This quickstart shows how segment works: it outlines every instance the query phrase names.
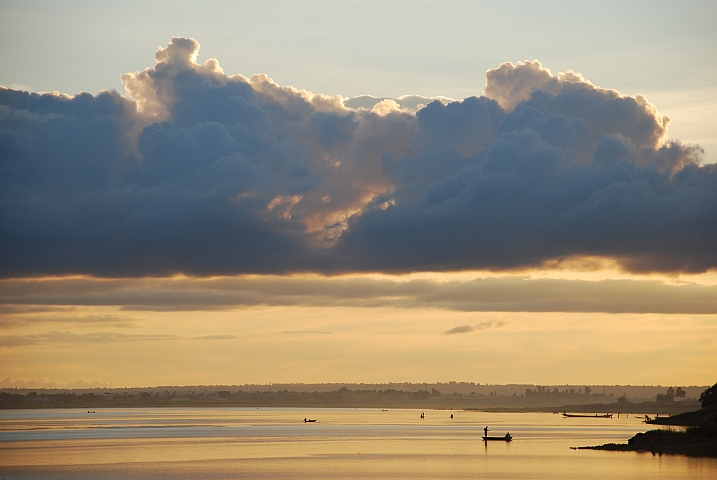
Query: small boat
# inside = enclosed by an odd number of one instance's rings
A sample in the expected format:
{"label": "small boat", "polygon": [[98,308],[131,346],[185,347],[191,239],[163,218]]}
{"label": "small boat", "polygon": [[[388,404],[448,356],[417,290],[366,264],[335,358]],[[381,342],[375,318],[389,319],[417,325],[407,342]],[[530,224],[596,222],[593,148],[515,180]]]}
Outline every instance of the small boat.
{"label": "small boat", "polygon": [[481,438],[485,441],[502,441],[509,442],[511,441],[513,437],[508,433],[504,436],[484,436]]}
{"label": "small boat", "polygon": [[571,414],[563,413],[562,415],[567,418],[611,418],[614,416],[611,414],[606,414],[602,415],[596,414],[592,415],[578,414]]}
{"label": "small boat", "polygon": [[316,422],[316,419],[309,419],[305,418],[304,421],[305,423],[309,423]]}

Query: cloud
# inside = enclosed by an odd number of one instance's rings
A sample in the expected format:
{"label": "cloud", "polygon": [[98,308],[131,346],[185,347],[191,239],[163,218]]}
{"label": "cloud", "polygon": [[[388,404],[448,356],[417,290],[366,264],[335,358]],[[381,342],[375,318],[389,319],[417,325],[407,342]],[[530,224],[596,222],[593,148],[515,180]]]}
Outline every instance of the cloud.
{"label": "cloud", "polygon": [[240,338],[234,335],[232,335],[218,334],[220,335],[210,335],[195,337],[195,339],[202,340],[214,341],[215,340],[228,340]]}
{"label": "cloud", "polygon": [[31,324],[36,325],[44,323],[54,323],[84,325],[108,325],[121,328],[131,328],[137,326],[140,318],[128,315],[114,314],[98,314],[88,315],[79,313],[70,308],[64,308],[56,306],[21,305],[0,305],[0,328],[14,327]]}
{"label": "cloud", "polygon": [[111,382],[104,382],[96,380],[89,381],[87,380],[81,379],[74,382],[70,382],[66,384],[65,388],[74,389],[79,389],[102,388],[111,388]]}
{"label": "cloud", "polygon": [[0,380],[0,388],[17,388],[21,389],[42,388],[67,388],[76,389],[107,388],[112,386],[109,382],[103,382],[95,380],[91,381],[81,379],[70,383],[52,381],[47,377],[43,376],[32,379],[27,379],[15,378],[10,375]]}
{"label": "cloud", "polygon": [[161,334],[134,334],[111,332],[93,332],[82,334],[69,331],[63,331],[53,330],[48,332],[35,334],[13,335],[4,335],[0,336],[0,347],[14,347],[24,345],[53,344],[63,343],[78,344],[89,344],[123,342],[164,341],[169,341],[185,339],[208,341],[227,340],[237,339],[237,336],[228,334],[220,334],[190,337],[184,337],[175,335]]}
{"label": "cloud", "polygon": [[156,334],[131,334],[111,332],[94,332],[83,334],[76,333],[69,331],[60,331],[55,330],[44,333],[19,335],[4,335],[0,336],[0,347],[12,347],[24,345],[51,344],[63,343],[82,344],[102,343],[136,341],[157,341],[174,340],[182,338],[174,335]]}
{"label": "cloud", "polygon": [[[224,309],[253,306],[324,306],[420,308],[433,308],[470,312],[593,312],[618,313],[717,314],[717,285],[700,285],[695,283],[629,279],[593,281],[543,278],[510,275],[462,280],[409,279],[386,277],[255,276],[200,279],[185,278],[96,280],[87,278],[53,279],[0,280],[0,306],[11,306],[9,313],[0,314],[0,325],[11,326],[21,322],[28,323],[54,316],[69,318],[72,314],[63,310],[72,306],[99,307],[117,307],[126,311],[190,311]],[[77,322],[125,320],[123,315],[97,317],[80,314]],[[40,312],[20,315],[14,312],[25,308]],[[52,309],[57,309],[59,313],[51,316]]]}
{"label": "cloud", "polygon": [[[0,315],[7,316],[16,316],[19,318],[26,315],[30,315],[46,313],[51,313],[55,314],[59,313],[70,312],[76,310],[74,306],[59,307],[54,305],[48,305],[0,304]],[[6,282],[4,285],[8,285]]]}
{"label": "cloud", "polygon": [[334,333],[329,331],[309,330],[294,330],[290,331],[285,331],[279,332],[279,334],[284,335],[321,335],[332,334]]}
{"label": "cloud", "polygon": [[499,328],[505,325],[506,321],[488,321],[482,322],[478,324],[472,325],[463,325],[454,327],[444,332],[444,334],[449,335],[457,334],[466,333],[487,329],[492,327]]}
{"label": "cloud", "polygon": [[255,274],[436,271],[538,267],[558,259],[586,256],[612,258],[629,271],[700,272],[717,268],[717,166],[701,164],[701,149],[667,139],[668,119],[642,96],[631,97],[593,85],[574,71],[554,75],[537,61],[506,63],[488,72],[484,96],[455,101],[417,97],[344,99],[278,85],[265,75],[226,75],[215,58],[197,64],[199,44],[195,39],[173,38],[167,47],[158,49],[156,66],[122,76],[127,96],[109,90],[96,95],[36,94],[0,87],[0,277],[84,274],[106,277],[168,276],[178,273],[196,276]]}
{"label": "cloud", "polygon": [[397,98],[381,97],[376,97],[368,95],[363,95],[342,100],[344,106],[353,109],[363,109],[375,111],[378,106],[384,104],[395,104],[396,108],[414,113],[423,108],[434,101],[438,101],[445,104],[454,102],[453,99],[446,97],[426,97],[418,95],[405,95]]}

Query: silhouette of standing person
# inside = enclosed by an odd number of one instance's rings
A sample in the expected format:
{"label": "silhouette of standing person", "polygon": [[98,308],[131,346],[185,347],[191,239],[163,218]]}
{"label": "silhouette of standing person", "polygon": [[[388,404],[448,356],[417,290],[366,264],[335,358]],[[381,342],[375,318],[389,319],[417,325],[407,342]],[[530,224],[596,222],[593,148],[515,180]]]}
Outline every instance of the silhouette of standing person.
{"label": "silhouette of standing person", "polygon": [[484,436],[487,437],[488,437],[488,434],[489,430],[487,426],[484,429]]}

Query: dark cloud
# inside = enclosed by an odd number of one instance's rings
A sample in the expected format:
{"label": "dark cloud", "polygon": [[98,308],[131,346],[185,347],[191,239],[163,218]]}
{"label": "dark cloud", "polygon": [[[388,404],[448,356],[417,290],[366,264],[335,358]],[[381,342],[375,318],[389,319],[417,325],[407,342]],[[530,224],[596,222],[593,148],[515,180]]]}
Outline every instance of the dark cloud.
{"label": "dark cloud", "polygon": [[0,304],[0,315],[4,316],[23,315],[29,315],[47,313],[72,312],[76,311],[76,306],[69,306],[59,307],[56,305],[48,305],[6,304]]}
{"label": "dark cloud", "polygon": [[[0,305],[11,307],[0,311],[0,325],[11,325],[48,318],[48,314],[19,315],[26,307],[29,312],[50,305],[61,312],[69,306],[115,306],[127,311],[188,311],[237,308],[244,306],[336,306],[359,307],[437,308],[458,311],[654,313],[675,314],[717,314],[717,286],[705,286],[686,282],[670,284],[652,280],[608,280],[592,281],[542,278],[538,279],[516,276],[479,278],[467,281],[399,280],[379,280],[370,278],[260,276],[206,279],[125,279],[100,281],[88,279],[29,280],[0,280]],[[78,322],[116,322],[125,319],[122,315],[80,316]],[[54,315],[68,320],[70,315]]]}
{"label": "dark cloud", "polygon": [[450,329],[444,332],[445,334],[450,335],[464,333],[468,333],[474,331],[474,327],[471,325],[460,325],[462,326],[457,326]]}
{"label": "dark cloud", "polygon": [[504,321],[494,321],[488,321],[482,322],[478,324],[472,325],[463,325],[454,327],[444,332],[444,334],[449,335],[457,334],[466,333],[487,329],[492,327],[499,328],[505,325],[507,323]]}
{"label": "dark cloud", "polygon": [[168,47],[159,50],[155,67],[122,76],[129,97],[112,92],[89,95],[32,94],[0,87],[0,277],[85,274],[109,277],[259,273],[458,270],[477,268],[495,270],[539,266],[551,260],[583,256],[611,257],[630,271],[701,272],[717,267],[717,170],[716,165],[700,165],[700,149],[667,140],[667,120],[642,96],[631,97],[596,87],[572,72],[554,76],[536,61],[503,65],[488,72],[485,96],[453,103],[443,98],[423,106],[423,97],[345,100],[276,85],[266,76],[226,76],[215,59],[196,64],[199,45],[194,39],[173,38]]}

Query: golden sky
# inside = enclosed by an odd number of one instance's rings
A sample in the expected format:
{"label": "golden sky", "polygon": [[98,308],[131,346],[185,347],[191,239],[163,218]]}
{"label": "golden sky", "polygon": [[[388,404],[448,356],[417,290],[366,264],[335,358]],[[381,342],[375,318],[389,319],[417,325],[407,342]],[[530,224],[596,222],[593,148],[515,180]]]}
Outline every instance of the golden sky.
{"label": "golden sky", "polygon": [[717,361],[717,284],[714,274],[680,277],[627,275],[616,270],[585,272],[557,269],[503,274],[472,272],[444,274],[324,276],[247,276],[194,279],[186,277],[125,279],[98,279],[87,277],[0,280],[3,306],[0,318],[0,376],[3,386],[77,386],[96,385],[137,386],[209,384],[429,381],[470,381],[483,383],[594,384],[659,384],[702,385],[711,383]]}

